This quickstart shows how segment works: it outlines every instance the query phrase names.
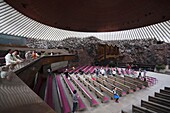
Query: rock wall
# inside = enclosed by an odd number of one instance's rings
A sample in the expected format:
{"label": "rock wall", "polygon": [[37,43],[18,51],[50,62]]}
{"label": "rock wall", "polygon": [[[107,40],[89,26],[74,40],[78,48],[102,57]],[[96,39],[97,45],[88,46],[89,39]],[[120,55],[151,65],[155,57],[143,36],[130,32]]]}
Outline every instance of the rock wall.
{"label": "rock wall", "polygon": [[115,45],[119,47],[120,53],[121,58],[117,58],[118,63],[126,63],[145,64],[153,65],[160,64],[170,64],[170,44],[168,43],[159,43],[155,40],[151,39],[145,40],[134,40],[114,41],[104,41],[97,39],[99,38],[93,37],[82,38],[78,38],[72,37],[74,38],[68,38],[64,40],[60,41],[49,41],[41,40],[27,39],[27,45],[28,47],[39,48],[50,48],[48,49],[60,48],[65,49],[76,54],[77,56],[77,61],[74,61],[72,65],[79,65],[94,64],[94,63],[97,53],[96,54],[97,44],[102,43],[112,45],[114,46]]}

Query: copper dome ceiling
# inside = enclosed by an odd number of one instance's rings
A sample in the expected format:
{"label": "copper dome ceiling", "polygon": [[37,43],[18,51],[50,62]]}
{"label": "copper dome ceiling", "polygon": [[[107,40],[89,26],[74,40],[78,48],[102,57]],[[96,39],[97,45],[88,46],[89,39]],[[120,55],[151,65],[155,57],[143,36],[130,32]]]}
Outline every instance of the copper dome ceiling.
{"label": "copper dome ceiling", "polygon": [[91,32],[98,32],[117,31],[130,29],[135,28],[137,28],[161,22],[168,20],[170,20],[170,0],[5,0],[5,1],[17,10],[23,14],[37,21],[50,26],[66,30],[76,31]]}

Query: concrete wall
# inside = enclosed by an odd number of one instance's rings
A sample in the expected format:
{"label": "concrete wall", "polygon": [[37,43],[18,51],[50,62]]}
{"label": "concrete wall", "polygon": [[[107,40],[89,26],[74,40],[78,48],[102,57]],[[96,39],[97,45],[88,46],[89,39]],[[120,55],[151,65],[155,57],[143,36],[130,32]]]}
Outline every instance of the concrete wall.
{"label": "concrete wall", "polygon": [[52,71],[54,71],[58,69],[66,67],[68,65],[68,61],[64,61],[60,62],[52,63],[51,66]]}

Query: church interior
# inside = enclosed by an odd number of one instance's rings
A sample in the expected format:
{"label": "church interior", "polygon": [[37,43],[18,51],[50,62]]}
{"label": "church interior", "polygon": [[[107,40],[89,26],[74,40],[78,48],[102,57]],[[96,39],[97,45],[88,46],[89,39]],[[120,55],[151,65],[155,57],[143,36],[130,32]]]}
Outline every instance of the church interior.
{"label": "church interior", "polygon": [[116,0],[117,1],[109,0],[58,0],[0,0],[0,113],[169,113],[170,111],[170,0]]}

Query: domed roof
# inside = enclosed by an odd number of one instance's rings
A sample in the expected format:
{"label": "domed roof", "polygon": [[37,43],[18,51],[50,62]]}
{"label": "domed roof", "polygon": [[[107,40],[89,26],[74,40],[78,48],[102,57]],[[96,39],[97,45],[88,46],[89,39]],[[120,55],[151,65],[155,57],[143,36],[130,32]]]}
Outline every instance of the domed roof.
{"label": "domed roof", "polygon": [[62,29],[66,30],[86,32],[101,32],[116,31],[132,29],[146,26],[158,23],[165,21],[170,20],[170,0],[3,0],[20,12],[25,15],[39,22],[53,27]]}

